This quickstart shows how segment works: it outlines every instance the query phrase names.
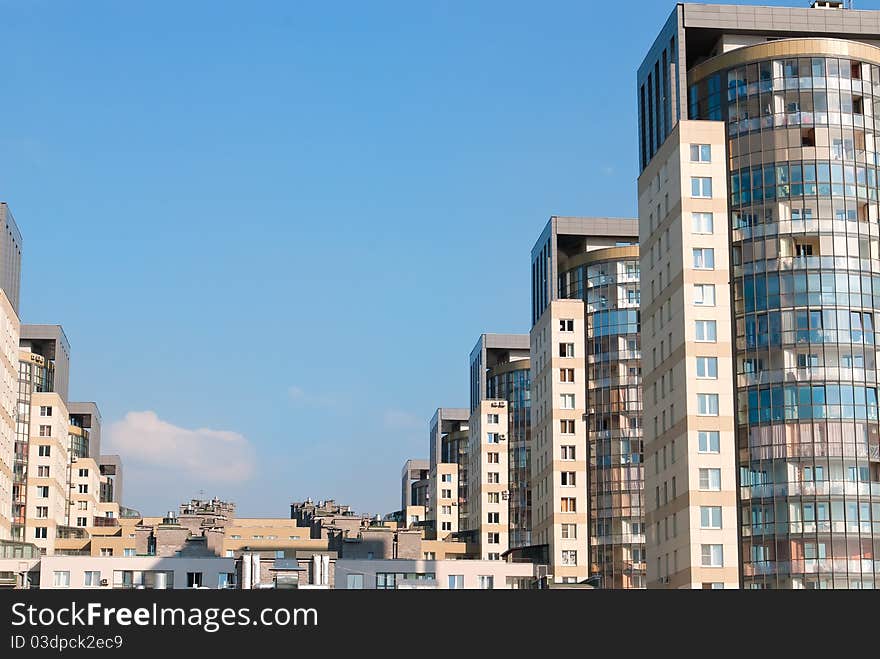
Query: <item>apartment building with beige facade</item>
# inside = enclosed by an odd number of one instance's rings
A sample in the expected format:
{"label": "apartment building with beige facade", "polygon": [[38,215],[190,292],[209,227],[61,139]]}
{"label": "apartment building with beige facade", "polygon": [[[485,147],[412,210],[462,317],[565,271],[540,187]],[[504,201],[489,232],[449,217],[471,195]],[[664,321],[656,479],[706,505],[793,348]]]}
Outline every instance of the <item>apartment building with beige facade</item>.
{"label": "apartment building with beige facade", "polygon": [[465,537],[480,547],[480,557],[485,560],[500,560],[501,554],[509,549],[509,513],[508,500],[509,496],[508,419],[508,404],[506,400],[494,399],[482,399],[477,403],[471,414],[469,423],[468,458],[468,493],[469,497]]}
{"label": "apartment building with beige facade", "polygon": [[14,511],[12,503],[16,466],[21,464],[22,460],[17,456],[16,433],[16,425],[18,378],[18,347],[20,331],[20,323],[15,310],[5,292],[0,288],[0,540],[8,540],[12,538],[12,526]]}
{"label": "apartment building with beige facade", "polygon": [[590,580],[607,588],[644,588],[644,529],[643,494],[639,269],[637,221],[629,219],[552,217],[547,224],[532,251],[532,329],[530,334],[532,357],[532,544],[548,546],[551,580],[557,584]]}
{"label": "apartment building with beige facade", "polygon": [[[848,9],[843,2],[823,1],[800,7],[676,4],[637,71],[641,196],[658,174],[671,185],[670,212],[684,224],[662,251],[674,251],[681,263],[669,265],[685,281],[684,310],[707,312],[708,286],[715,283],[716,305],[730,303],[728,319],[718,318],[716,351],[688,344],[700,329],[678,322],[688,360],[680,350],[660,366],[660,384],[670,362],[683,359],[684,375],[715,367],[703,357],[718,356],[718,385],[701,378],[687,381],[701,399],[685,401],[715,412],[714,388],[718,386],[718,422],[731,415],[733,440],[720,439],[720,453],[697,458],[732,465],[710,484],[716,498],[698,534],[723,538],[691,544],[690,555],[706,545],[699,562],[702,574],[676,571],[672,545],[649,551],[649,570],[665,570],[667,551],[671,554],[668,586],[731,583],[750,589],[876,588],[880,565],[880,426],[878,415],[877,323],[880,310],[880,244],[878,237],[878,102],[880,91],[880,12]],[[639,202],[644,237],[650,230],[651,208]],[[726,534],[732,524],[739,550],[730,555]],[[734,405],[725,409],[725,382],[732,381]],[[736,517],[727,514],[733,488],[737,496]],[[706,268],[706,256],[714,244],[715,271]],[[680,371],[674,371],[676,396],[680,395]],[[664,220],[668,221],[664,195],[659,201]],[[698,408],[697,424],[711,423]],[[676,401],[676,425],[684,422]],[[681,189],[682,209],[673,200]]]}
{"label": "apartment building with beige facade", "polygon": [[426,512],[428,532],[432,538],[445,539],[465,528],[468,514],[469,428],[470,410],[465,408],[438,408],[429,423],[429,478]]}
{"label": "apartment building with beige facade", "polygon": [[646,520],[648,541],[647,568],[648,588],[738,588],[739,582],[734,383],[727,211],[725,132],[721,122],[680,120],[639,179],[639,214],[641,222],[644,377],[645,463]]}

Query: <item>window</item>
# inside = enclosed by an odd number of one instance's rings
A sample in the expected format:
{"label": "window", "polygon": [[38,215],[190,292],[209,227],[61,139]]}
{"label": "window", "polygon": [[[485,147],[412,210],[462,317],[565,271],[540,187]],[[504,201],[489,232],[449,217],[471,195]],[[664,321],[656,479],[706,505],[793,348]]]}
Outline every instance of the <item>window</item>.
{"label": "window", "polygon": [[496,492],[488,492],[487,495],[487,502],[491,504],[496,504],[500,503],[500,493]]}
{"label": "window", "polygon": [[53,583],[54,587],[65,588],[70,586],[70,571],[54,571],[54,576]]}
{"label": "window", "polygon": [[705,491],[719,491],[721,488],[721,470],[717,468],[699,468],[699,489]]}
{"label": "window", "polygon": [[500,472],[487,472],[487,482],[491,484],[496,484],[500,483]]}
{"label": "window", "polygon": [[574,343],[559,343],[559,356],[565,358],[569,358],[574,357]]}
{"label": "window", "polygon": [[224,557],[229,558],[233,558],[234,556],[234,551],[230,549],[231,550],[225,550]]}
{"label": "window", "polygon": [[100,556],[105,557],[111,557],[113,556],[113,552],[112,548],[106,547],[104,547],[100,549]]}
{"label": "window", "polygon": [[575,460],[576,453],[574,445],[562,445],[561,448],[561,460]]}
{"label": "window", "polygon": [[573,368],[560,368],[560,382],[566,382],[571,383],[575,382],[574,376],[575,372]]}
{"label": "window", "polygon": [[134,548],[124,548],[123,552],[123,556],[129,557],[136,556],[136,549]]}
{"label": "window", "polygon": [[346,589],[364,589],[364,574],[347,574],[346,577]]}
{"label": "window", "polygon": [[86,484],[79,484],[78,487],[78,492],[81,494],[87,494],[88,492],[88,485]]}
{"label": "window", "polygon": [[38,466],[38,471],[37,476],[43,478],[48,478],[50,473],[49,466],[43,465]]}
{"label": "window", "polygon": [[696,342],[716,342],[717,338],[717,326],[716,321],[712,320],[695,320],[696,336]]}
{"label": "window", "polygon": [[491,575],[478,575],[478,585],[479,589],[494,589],[494,577]]}
{"label": "window", "polygon": [[561,537],[564,539],[577,539],[577,528],[576,524],[561,524]]}
{"label": "window", "polygon": [[709,177],[691,177],[692,198],[712,198],[712,179]]}
{"label": "window", "polygon": [[203,576],[203,572],[187,572],[187,588],[197,588],[202,586]]}
{"label": "window", "polygon": [[34,527],[34,537],[37,539],[48,539],[48,527]]}
{"label": "window", "polygon": [[441,506],[441,514],[447,515],[451,515],[452,513],[452,506],[448,505],[443,505],[445,506]]}
{"label": "window", "polygon": [[698,415],[703,416],[719,416],[719,394],[697,394],[698,410]]}
{"label": "window", "polygon": [[38,448],[38,455],[41,457],[50,457],[50,451],[51,447],[47,445],[40,445]]}
{"label": "window", "polygon": [[487,414],[487,423],[490,424],[495,424],[499,423],[499,415],[497,414]]}
{"label": "window", "polygon": [[706,212],[701,212],[697,213],[692,213],[692,232],[695,234],[713,234],[714,228],[713,214]]}
{"label": "window", "polygon": [[564,486],[572,487],[576,485],[576,472],[570,471],[562,471],[561,474],[561,485]]}
{"label": "window", "polygon": [[36,517],[42,519],[48,518],[48,506],[36,506]]}
{"label": "window", "polygon": [[567,566],[577,566],[577,550],[562,550],[562,565]]}
{"label": "window", "polygon": [[49,486],[37,486],[36,488],[37,492],[37,496],[41,498],[49,498]]}
{"label": "window", "polygon": [[719,431],[698,431],[698,451],[701,453],[720,453],[720,435]]}
{"label": "window", "polygon": [[441,522],[441,530],[444,531],[452,531],[452,523],[448,521],[443,521],[445,522]]}
{"label": "window", "polygon": [[490,444],[495,444],[499,443],[499,433],[491,432],[487,434],[487,443]]}
{"label": "window", "polygon": [[495,452],[489,452],[487,455],[487,462],[490,464],[498,464],[499,462],[499,453]]}
{"label": "window", "polygon": [[84,571],[84,587],[96,587],[100,586],[101,576],[101,571]]}
{"label": "window", "polygon": [[702,306],[715,306],[715,286],[712,284],[694,284],[694,304]]}
{"label": "window", "polygon": [[441,492],[441,498],[452,498],[452,490],[450,489],[442,489]]}
{"label": "window", "polygon": [[564,419],[560,421],[560,430],[561,434],[575,434],[575,420],[571,419]]}
{"label": "window", "polygon": [[500,512],[488,512],[487,515],[487,524],[500,524]]}
{"label": "window", "polygon": [[690,144],[690,162],[711,162],[711,146],[707,144]]}
{"label": "window", "polygon": [[487,533],[487,544],[500,544],[500,533],[496,532]]}
{"label": "window", "polygon": [[701,547],[701,563],[703,567],[723,567],[723,546],[719,544],[703,544]]}
{"label": "window", "polygon": [[715,265],[713,248],[693,248],[693,266],[695,269],[714,270]]}
{"label": "window", "polygon": [[85,478],[89,476],[89,470],[87,469],[78,469],[78,474],[80,478]]}
{"label": "window", "polygon": [[560,405],[561,409],[575,409],[575,394],[572,393],[560,394]]}
{"label": "window", "polygon": [[52,437],[51,431],[52,429],[50,425],[39,425],[39,437]]}
{"label": "window", "polygon": [[697,377],[705,379],[717,379],[718,375],[717,368],[717,357],[697,357]]}
{"label": "window", "polygon": [[714,582],[710,583],[702,583],[702,589],[706,590],[707,589],[724,589],[724,584],[721,582]]}
{"label": "window", "polygon": [[572,497],[562,497],[561,500],[561,512],[576,512],[576,498]]}
{"label": "window", "polygon": [[77,509],[80,510],[88,510],[88,502],[86,501],[78,501],[77,504]]}
{"label": "window", "polygon": [[718,529],[722,528],[722,510],[720,506],[700,506],[701,522],[701,528],[706,529]]}
{"label": "window", "polygon": [[450,574],[448,577],[448,589],[464,589],[464,575],[457,575]]}
{"label": "window", "polygon": [[80,527],[84,527],[88,526],[88,518],[86,517],[77,517],[77,519],[76,526]]}
{"label": "window", "polygon": [[441,482],[450,483],[452,482],[452,474],[442,474],[441,478]]}
{"label": "window", "polygon": [[40,406],[40,417],[51,417],[52,415],[52,409],[54,409],[50,406]]}
{"label": "window", "polygon": [[496,552],[488,552],[486,561],[487,560],[497,561],[500,560],[500,553]]}
{"label": "window", "polygon": [[560,319],[560,325],[559,329],[563,332],[574,332],[574,319]]}

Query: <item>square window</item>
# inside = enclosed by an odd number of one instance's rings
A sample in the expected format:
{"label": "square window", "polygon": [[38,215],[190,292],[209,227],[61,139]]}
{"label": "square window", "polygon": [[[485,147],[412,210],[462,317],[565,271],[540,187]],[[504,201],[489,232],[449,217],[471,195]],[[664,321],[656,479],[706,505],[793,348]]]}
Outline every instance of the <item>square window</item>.
{"label": "square window", "polygon": [[701,563],[703,567],[723,567],[723,546],[719,544],[703,544],[701,547]]}
{"label": "square window", "polygon": [[690,162],[711,162],[711,145],[707,144],[690,144]]}
{"label": "square window", "polygon": [[695,336],[697,342],[711,342],[713,343],[717,341],[717,323],[713,320],[697,320],[695,323]]}
{"label": "square window", "polygon": [[711,177],[691,177],[692,198],[712,198],[712,181]]}
{"label": "square window", "polygon": [[719,416],[719,394],[697,394],[698,410],[698,416]]}
{"label": "square window", "polygon": [[560,331],[565,332],[574,332],[574,319],[560,319],[559,324],[560,322]]}
{"label": "square window", "polygon": [[719,431],[698,431],[698,451],[701,453],[720,453],[720,435]]}
{"label": "square window", "polygon": [[714,225],[713,214],[708,212],[697,212],[692,214],[692,232],[695,234],[713,234],[714,230]]}
{"label": "square window", "polygon": [[699,489],[703,491],[720,491],[721,487],[721,470],[717,468],[699,468]]}
{"label": "square window", "polygon": [[694,304],[700,306],[715,306],[715,286],[712,284],[694,284]]}
{"label": "square window", "polygon": [[717,364],[718,364],[717,357],[696,357],[697,369],[697,377],[703,379],[717,379],[718,375]]}
{"label": "square window", "polygon": [[706,529],[722,529],[722,508],[719,506],[700,506],[701,522],[701,528]]}
{"label": "square window", "polygon": [[693,254],[693,266],[695,269],[708,270],[714,270],[715,265],[713,248],[695,248],[692,250]]}

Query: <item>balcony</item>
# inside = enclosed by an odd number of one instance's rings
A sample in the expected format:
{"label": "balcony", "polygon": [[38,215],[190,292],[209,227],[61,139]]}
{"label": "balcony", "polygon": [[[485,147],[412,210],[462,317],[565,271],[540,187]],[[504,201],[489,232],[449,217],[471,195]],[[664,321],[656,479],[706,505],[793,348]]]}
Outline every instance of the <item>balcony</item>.
{"label": "balcony", "polygon": [[93,518],[93,527],[115,527],[119,526],[119,522],[117,518],[113,517],[101,517],[97,516]]}

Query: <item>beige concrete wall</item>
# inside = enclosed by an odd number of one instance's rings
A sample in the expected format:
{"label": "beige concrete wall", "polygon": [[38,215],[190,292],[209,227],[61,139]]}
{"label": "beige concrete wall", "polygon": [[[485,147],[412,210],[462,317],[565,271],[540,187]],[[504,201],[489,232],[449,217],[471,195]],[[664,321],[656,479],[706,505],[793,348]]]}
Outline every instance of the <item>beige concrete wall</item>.
{"label": "beige concrete wall", "polygon": [[[508,427],[508,406],[506,400],[482,400],[469,419],[468,514],[468,530],[475,531],[480,549],[480,557],[485,560],[499,560],[501,554],[509,548],[509,508],[507,496],[509,492]],[[497,443],[488,443],[490,433],[498,439]],[[488,542],[497,538],[498,542]],[[488,421],[491,414],[493,421]]]}
{"label": "beige concrete wall", "polygon": [[438,463],[435,470],[431,475],[430,490],[429,513],[436,522],[436,537],[442,540],[459,531],[458,494],[459,489],[458,474],[458,465],[454,463]]}
{"label": "beige concrete wall", "polygon": [[0,289],[0,540],[11,539],[13,470],[15,445],[15,420],[17,393],[18,363],[18,350],[20,322],[5,292]]}
{"label": "beige concrete wall", "polygon": [[[697,588],[721,583],[726,588],[738,588],[738,566],[732,341],[727,204],[725,135],[723,122],[681,121],[639,179],[639,210],[641,241],[641,282],[644,409],[647,584],[649,588]],[[700,487],[700,469],[720,469],[720,491],[706,491]],[[691,191],[691,177],[712,178],[712,198],[694,198]],[[721,507],[721,529],[701,527],[701,507]],[[703,565],[703,545],[722,545],[723,565],[715,568]],[[706,416],[698,413],[699,394],[718,395],[718,416]],[[719,453],[699,451],[699,432],[719,432]],[[715,302],[710,306],[696,304],[695,285],[714,284]],[[697,374],[697,359],[717,358],[717,378],[700,378]],[[697,321],[715,321],[716,341],[696,341]],[[714,250],[714,269],[695,268],[694,248]],[[712,213],[713,233],[694,232],[694,213]],[[711,162],[691,162],[690,145],[711,145]]]}
{"label": "beige concrete wall", "polygon": [[[58,527],[67,524],[69,492],[69,415],[62,398],[56,393],[33,393],[31,401],[31,414],[27,485],[27,501],[25,541],[34,543],[48,554],[52,555]],[[40,417],[41,407],[52,407],[52,417]],[[36,528],[47,528],[47,538],[35,538]],[[49,446],[50,456],[39,456],[40,446]],[[49,477],[40,477],[40,467],[49,467]],[[40,487],[48,487],[48,497],[38,496]],[[50,429],[48,436],[41,436],[41,429],[44,425]],[[48,507],[48,515],[44,517],[38,509]]]}
{"label": "beige concrete wall", "polygon": [[[588,523],[586,426],[583,419],[586,411],[586,390],[584,304],[581,300],[556,300],[551,302],[531,331],[532,353],[532,497],[533,544],[548,544],[550,554],[550,572],[555,582],[580,581],[589,576],[589,558],[587,554]],[[576,487],[562,486],[561,479],[562,471],[575,473]],[[562,368],[575,370],[574,383],[561,382],[560,372]],[[560,357],[560,344],[574,344],[574,357]],[[560,331],[560,319],[574,320],[574,331]],[[574,421],[574,434],[562,433],[562,420]],[[563,409],[562,395],[574,396],[574,409]],[[563,512],[563,503],[573,499],[575,503],[575,512]],[[574,566],[570,560],[563,561],[563,552],[576,552]],[[575,537],[563,537],[563,526],[575,529]],[[566,447],[574,447],[574,460],[563,456],[563,452],[572,450]]]}

